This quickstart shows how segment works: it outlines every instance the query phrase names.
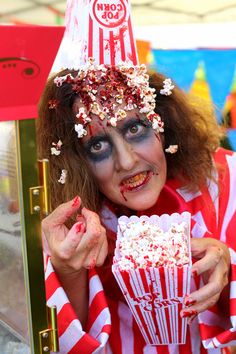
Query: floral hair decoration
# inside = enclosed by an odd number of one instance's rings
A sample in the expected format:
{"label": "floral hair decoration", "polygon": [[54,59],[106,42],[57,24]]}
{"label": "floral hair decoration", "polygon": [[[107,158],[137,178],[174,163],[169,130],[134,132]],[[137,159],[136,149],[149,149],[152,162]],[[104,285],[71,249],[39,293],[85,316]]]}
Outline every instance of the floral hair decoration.
{"label": "floral hair decoration", "polygon": [[[138,108],[140,113],[145,113],[147,122],[151,123],[153,129],[158,132],[164,132],[164,124],[158,114],[154,112],[155,106],[155,89],[149,87],[149,77],[146,72],[146,65],[135,65],[124,63],[114,66],[107,65],[103,64],[99,65],[94,65],[94,59],[90,58],[85,66],[81,67],[78,73],[75,77],[69,74],[54,79],[55,84],[59,87],[66,83],[71,84],[73,90],[81,100],[83,105],[76,114],[77,124],[75,124],[75,130],[78,134],[78,138],[81,138],[87,134],[86,126],[92,122],[92,114],[98,116],[100,120],[106,119],[107,125],[116,126],[118,121],[123,120],[127,115],[127,111]],[[122,103],[122,108],[119,107]]]}

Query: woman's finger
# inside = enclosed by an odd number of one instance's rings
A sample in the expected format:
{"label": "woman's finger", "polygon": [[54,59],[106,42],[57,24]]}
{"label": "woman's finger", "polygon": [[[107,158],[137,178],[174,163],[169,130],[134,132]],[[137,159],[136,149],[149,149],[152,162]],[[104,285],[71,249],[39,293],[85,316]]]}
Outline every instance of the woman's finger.
{"label": "woman's finger", "polygon": [[92,269],[96,266],[96,262],[99,251],[98,246],[95,249],[94,247],[92,251],[90,251],[90,252],[87,256],[84,262],[83,263],[83,267],[87,269]]}
{"label": "woman's finger", "polygon": [[[212,297],[211,297],[206,300],[202,301],[204,302],[199,302],[192,306],[188,308],[187,307],[181,310],[180,315],[181,317],[188,318],[190,321],[191,323],[191,319],[195,318],[197,314],[201,313],[201,312],[205,311],[211,307],[218,301],[219,297],[220,296],[216,295]],[[188,322],[189,324],[189,321]]]}
{"label": "woman's finger", "polygon": [[210,298],[215,296],[218,294],[219,296],[222,289],[222,286],[219,280],[218,282],[217,282],[210,282],[202,287],[200,289],[193,292],[188,296],[185,297],[184,304],[189,305],[187,304],[192,304],[194,307],[196,303],[207,301]]}
{"label": "woman's finger", "polygon": [[61,255],[67,259],[68,258],[74,255],[74,254],[80,243],[82,238],[83,238],[85,230],[85,226],[83,222],[76,222],[72,227],[60,245],[60,251]]}
{"label": "woman's finger", "polygon": [[97,258],[96,262],[96,266],[102,266],[107,256],[108,252],[108,246],[107,239],[105,238],[100,248]]}
{"label": "woman's finger", "polygon": [[44,231],[52,230],[54,228],[62,225],[80,208],[81,204],[81,200],[79,196],[76,196],[74,199],[60,205],[50,214],[44,219],[42,221],[42,227]]}
{"label": "woman's finger", "polygon": [[85,263],[84,262],[84,267],[91,269],[98,265],[102,265],[104,261],[103,257],[105,256],[106,246],[107,241],[106,238],[106,232],[104,228],[100,225],[99,229],[97,233],[93,233],[93,235],[87,237],[88,243],[93,246],[86,250],[89,252]]}
{"label": "woman's finger", "polygon": [[206,302],[212,298],[215,297],[219,297],[223,289],[227,284],[228,282],[227,271],[227,267],[224,261],[222,259],[217,265],[211,274],[208,279],[208,283],[199,289],[193,292],[188,296],[186,297],[184,301],[185,305],[192,304],[194,305],[201,302]]}
{"label": "woman's finger", "polygon": [[82,239],[81,244],[81,248],[89,253],[93,248],[97,248],[99,244],[100,242],[100,245],[103,241],[103,237],[105,237],[105,230],[103,226],[101,225],[99,216],[96,213],[89,210],[85,208],[83,208],[81,213],[84,217],[86,224],[86,230],[85,237]]}
{"label": "woman's finger", "polygon": [[89,233],[93,233],[92,232],[94,225],[98,225],[100,226],[101,224],[99,216],[95,212],[91,211],[88,209],[84,207],[83,207],[81,212],[81,216],[84,217],[84,218],[86,222],[87,230]]}
{"label": "woman's finger", "polygon": [[[207,248],[205,252],[205,256],[198,261],[193,264],[192,269],[192,273],[195,274],[199,275],[211,269],[214,269],[220,261],[223,255],[223,251],[221,248],[214,245]],[[193,255],[194,257],[194,253],[193,251]]]}

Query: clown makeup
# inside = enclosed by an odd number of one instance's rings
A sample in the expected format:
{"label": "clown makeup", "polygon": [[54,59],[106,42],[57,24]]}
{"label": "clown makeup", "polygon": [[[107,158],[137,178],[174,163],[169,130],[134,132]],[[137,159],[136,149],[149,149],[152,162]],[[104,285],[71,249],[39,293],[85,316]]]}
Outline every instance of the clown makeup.
{"label": "clown makeup", "polygon": [[109,199],[115,203],[134,210],[144,210],[149,208],[154,205],[166,180],[166,162],[160,137],[158,133],[154,131],[149,123],[145,120],[145,116],[138,111],[137,108],[127,112],[127,116],[124,120],[119,121],[116,127],[107,126],[105,120],[101,122],[98,117],[94,116],[91,128],[87,131],[87,135],[82,138],[83,146],[88,160],[101,192]]}

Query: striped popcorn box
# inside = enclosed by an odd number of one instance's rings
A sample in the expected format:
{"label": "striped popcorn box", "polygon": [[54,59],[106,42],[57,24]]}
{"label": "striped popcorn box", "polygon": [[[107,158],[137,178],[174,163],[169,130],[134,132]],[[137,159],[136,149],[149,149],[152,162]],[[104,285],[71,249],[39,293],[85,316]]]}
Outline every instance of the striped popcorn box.
{"label": "striped popcorn box", "polygon": [[118,221],[118,230],[116,246],[113,262],[112,271],[123,293],[129,307],[147,344],[153,345],[176,344],[184,344],[186,340],[187,322],[187,318],[180,318],[180,312],[183,307],[184,296],[190,293],[191,266],[190,245],[190,221],[191,215],[187,212],[180,214],[175,213],[171,215],[164,214],[161,217],[154,215],[150,217],[144,216],[139,217],[133,216],[129,218],[125,216],[120,217]]}
{"label": "striped popcorn box", "polygon": [[67,5],[65,19],[66,30],[60,48],[53,66],[53,72],[64,68],[72,68],[77,69],[87,64],[89,58],[94,58],[94,64],[105,64],[116,65],[122,62],[128,62],[134,65],[138,65],[138,59],[135,39],[133,33],[131,17],[131,13],[130,0],[67,0]]}

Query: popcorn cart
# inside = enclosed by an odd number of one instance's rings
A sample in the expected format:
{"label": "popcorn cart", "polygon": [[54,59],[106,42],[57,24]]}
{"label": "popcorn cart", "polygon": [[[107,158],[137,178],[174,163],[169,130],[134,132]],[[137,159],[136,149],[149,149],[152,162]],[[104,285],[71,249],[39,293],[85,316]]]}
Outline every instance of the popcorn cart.
{"label": "popcorn cart", "polygon": [[[64,31],[64,27],[30,26],[15,26],[1,25],[0,30],[1,43],[0,54],[0,185],[0,329],[0,352],[5,354],[12,353],[19,354],[57,352],[58,348],[56,321],[56,308],[46,308],[41,238],[40,211],[46,215],[49,211],[47,180],[47,161],[41,161],[37,163],[36,153],[35,118],[37,118],[37,104],[55,57]],[[47,54],[45,59],[45,46],[47,46]],[[43,41],[43,37],[48,39]]]}

